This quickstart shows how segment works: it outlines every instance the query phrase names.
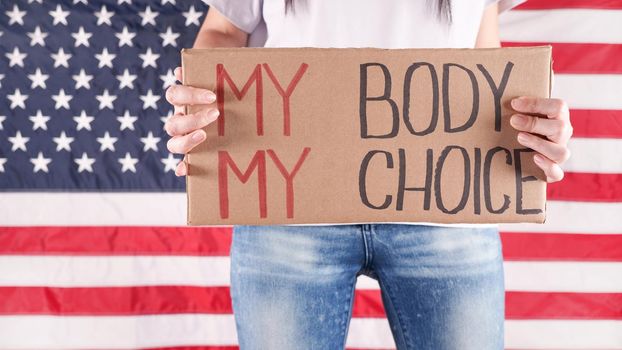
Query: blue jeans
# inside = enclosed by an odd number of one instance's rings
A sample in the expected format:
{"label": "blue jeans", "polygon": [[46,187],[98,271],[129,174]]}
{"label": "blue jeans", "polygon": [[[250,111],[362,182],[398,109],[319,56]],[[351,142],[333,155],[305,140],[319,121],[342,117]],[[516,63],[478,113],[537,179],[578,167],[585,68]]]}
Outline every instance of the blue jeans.
{"label": "blue jeans", "polygon": [[378,280],[385,309],[397,349],[453,349],[502,350],[504,346],[504,276],[500,237],[497,227],[452,227],[394,224],[364,224],[327,226],[234,226],[231,250],[231,294],[240,350],[260,349],[265,350],[314,349],[328,350],[344,348],[352,313],[353,296],[357,277],[362,274]]}

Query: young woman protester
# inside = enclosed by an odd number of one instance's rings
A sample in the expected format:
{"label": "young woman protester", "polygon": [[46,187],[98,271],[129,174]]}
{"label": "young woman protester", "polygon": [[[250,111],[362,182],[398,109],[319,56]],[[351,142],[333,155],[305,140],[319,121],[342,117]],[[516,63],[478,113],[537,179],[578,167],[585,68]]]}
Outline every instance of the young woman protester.
{"label": "young woman protester", "polygon": [[[234,226],[231,250],[231,294],[239,344],[242,350],[343,349],[347,338],[357,277],[363,274],[379,282],[382,299],[397,349],[453,349],[502,350],[504,346],[504,277],[501,244],[497,225],[419,223],[298,226]],[[525,0],[365,0],[204,0],[210,7],[194,44],[195,48],[254,46],[285,47],[472,48],[499,47],[498,15]],[[537,151],[532,160],[545,172],[548,182],[560,181],[564,176],[560,164],[569,158],[567,142],[572,133],[567,104],[561,99],[523,97],[511,100],[511,107],[518,112],[511,116],[510,124],[518,130],[518,143]],[[218,115],[213,91],[174,84],[166,92],[166,98],[176,109],[164,127],[171,137],[167,144],[169,152],[185,154],[207,138],[202,128],[216,120]],[[199,112],[184,116],[183,105],[203,105]],[[177,166],[176,175],[183,176],[188,172],[183,160]],[[181,67],[174,73],[181,81]],[[534,117],[535,113],[549,118]]]}

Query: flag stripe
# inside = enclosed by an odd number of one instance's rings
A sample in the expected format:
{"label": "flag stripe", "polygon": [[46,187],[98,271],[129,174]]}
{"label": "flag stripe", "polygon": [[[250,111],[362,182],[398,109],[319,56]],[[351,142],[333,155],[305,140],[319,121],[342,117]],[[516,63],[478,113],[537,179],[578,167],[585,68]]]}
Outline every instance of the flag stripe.
{"label": "flag stripe", "polygon": [[[0,221],[9,226],[31,226],[35,225],[54,226],[74,226],[93,225],[89,218],[104,225],[140,226],[185,226],[186,197],[184,193],[162,195],[161,193],[43,193],[39,192],[19,193],[6,192],[0,196]],[[547,201],[547,225],[535,224],[502,224],[503,231],[522,231],[572,233],[621,233],[622,223],[622,203]],[[29,218],[20,214],[26,212],[37,213]],[[98,211],[92,212],[91,208],[102,206]],[[51,207],[60,209],[54,212],[48,211]],[[72,205],[79,202],[80,206]]]}
{"label": "flag stripe", "polygon": [[595,138],[599,137],[610,138],[622,138],[622,110],[590,110],[574,109],[570,111],[570,117],[573,128],[573,137]]}
{"label": "flag stripe", "polygon": [[605,234],[573,234],[518,232],[502,232],[501,236],[504,260],[535,260],[544,261],[563,260],[586,261],[622,261],[622,234],[615,235]]}
{"label": "flag stripe", "polygon": [[[228,286],[230,281],[230,262],[229,257],[126,256],[0,256],[0,286],[13,287],[17,286],[84,287],[104,287],[174,285],[203,286]],[[506,290],[521,291],[549,291],[622,293],[622,279],[610,277],[622,275],[622,262],[504,261]],[[378,289],[378,281],[359,275],[357,289]]]}
{"label": "flag stripe", "polygon": [[622,19],[622,10],[616,9],[553,9],[549,10],[531,10],[509,11],[499,16],[501,42],[541,42],[622,44],[622,27],[620,23]]}
{"label": "flag stripe", "polygon": [[[615,152],[615,150],[622,150],[622,139],[610,138],[571,138],[568,143],[568,147],[571,152],[571,157],[566,162],[562,164],[562,168],[567,171],[589,173],[622,173],[622,152]],[[595,155],[606,155],[606,157],[602,156],[599,157]]]}
{"label": "flag stripe", "polygon": [[561,8],[569,9],[572,8],[606,9],[622,9],[622,3],[618,0],[530,0],[514,8],[517,10],[541,10]]}
{"label": "flag stripe", "polygon": [[[0,287],[0,297],[4,300],[11,298],[13,302],[0,304],[0,315],[26,315],[99,316],[198,313],[229,314],[233,313],[229,287],[163,286],[137,286],[131,287],[72,288],[36,287]],[[622,319],[622,293],[571,293],[549,292],[515,292],[506,292],[506,319]],[[369,290],[359,289],[354,292],[353,317],[386,317],[380,290]],[[140,303],[132,302],[140,299]]]}
{"label": "flag stripe", "polygon": [[[619,87],[622,83],[622,74],[555,74],[553,77],[552,97],[565,99],[571,109],[589,109],[622,110],[622,91]],[[607,94],[602,92],[607,90]]]}
{"label": "flag stripe", "polygon": [[[537,42],[502,42],[502,46],[506,47],[523,46],[529,46],[552,45],[553,67],[555,74],[565,73],[576,74],[593,74],[597,73],[606,74],[618,74],[622,73],[622,64],[621,60],[611,59],[611,57],[622,57],[622,44],[616,44],[573,43]],[[582,57],[582,59],[576,59],[576,57]]]}
{"label": "flag stripe", "polygon": [[[5,227],[0,234],[0,254],[7,256],[15,255],[84,256],[98,255],[115,256],[159,255],[170,256],[228,256],[232,237],[231,228],[204,227],[200,228],[186,227],[101,227]],[[622,234],[592,234],[501,232],[504,260],[567,260],[622,261]]]}
{"label": "flag stripe", "polygon": [[[234,315],[202,314],[165,314],[161,315],[120,316],[73,316],[57,317],[45,315],[27,316],[0,316],[0,347],[20,349],[30,348],[45,349],[70,349],[89,348],[128,349],[174,346],[194,346],[207,343],[212,346],[232,346],[237,344]],[[604,350],[622,349],[620,338],[622,331],[622,321],[615,320],[505,320],[505,345],[507,349],[578,349]],[[388,322],[383,318],[352,318],[346,342],[347,348],[374,349],[394,349],[395,347]],[[210,330],[200,332],[196,329]]]}
{"label": "flag stripe", "polygon": [[547,200],[584,201],[609,202],[622,202],[622,174],[606,174],[584,173],[566,172],[563,181],[548,184],[547,189]]}

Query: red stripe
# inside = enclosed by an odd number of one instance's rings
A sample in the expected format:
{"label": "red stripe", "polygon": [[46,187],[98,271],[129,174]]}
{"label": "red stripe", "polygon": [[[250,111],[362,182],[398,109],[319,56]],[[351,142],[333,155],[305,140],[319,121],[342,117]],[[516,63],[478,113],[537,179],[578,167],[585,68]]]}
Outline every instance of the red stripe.
{"label": "red stripe", "polygon": [[[71,316],[88,315],[98,316],[191,313],[214,314],[232,314],[229,287],[156,286],[143,287],[70,288],[30,287],[0,287],[0,296],[4,302],[0,304],[0,315],[29,315],[38,314]],[[506,292],[506,319],[622,319],[622,293],[580,293]],[[353,317],[367,317],[382,318],[386,317],[379,290],[356,290],[353,308]]]}
{"label": "red stripe", "polygon": [[525,10],[533,10],[569,8],[594,9],[622,9],[622,3],[618,0],[529,0],[524,3],[516,7],[516,9]]}
{"label": "red stripe", "polygon": [[622,202],[622,174],[588,173],[580,173],[566,172],[562,181],[547,185],[547,197],[549,200],[572,201],[612,202]]}
{"label": "red stripe", "polygon": [[622,261],[622,234],[596,234],[538,233],[501,232],[504,260],[539,260],[572,261]]}
{"label": "red stripe", "polygon": [[[622,110],[586,110],[574,109],[570,111],[570,117],[573,128],[573,137],[602,138],[622,138]],[[622,55],[620,55],[620,60],[622,63]]]}
{"label": "red stripe", "polygon": [[562,73],[569,74],[615,74],[622,73],[622,44],[606,44],[584,43],[558,43],[536,42],[503,42],[502,46],[506,47],[521,46],[553,45],[553,69],[556,74]]}
{"label": "red stripe", "polygon": [[[67,228],[53,227],[4,227],[0,235],[0,254],[7,255],[43,254],[52,255],[193,255],[228,256],[231,240],[231,228],[204,227],[199,230],[164,227],[93,227],[86,228],[74,227]],[[561,259],[622,261],[622,234],[566,234],[544,233],[519,233],[501,232],[504,245],[504,258],[511,260],[548,259],[552,260]]]}
{"label": "red stripe", "polygon": [[231,240],[231,228],[213,227],[159,227],[129,226],[125,227],[103,226],[64,227],[58,226],[37,226],[35,227],[0,227],[0,254],[25,254],[68,255],[126,255],[154,254],[173,255],[207,255],[228,256]]}

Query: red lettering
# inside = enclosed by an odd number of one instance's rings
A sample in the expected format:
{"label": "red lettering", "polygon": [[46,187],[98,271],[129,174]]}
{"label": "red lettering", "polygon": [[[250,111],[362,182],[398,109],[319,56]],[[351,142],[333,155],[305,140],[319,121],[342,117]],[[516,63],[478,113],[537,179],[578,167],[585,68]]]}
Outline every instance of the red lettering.
{"label": "red lettering", "polygon": [[290,97],[298,83],[301,79],[303,75],[308,67],[308,64],[304,63],[301,64],[298,70],[290,82],[285,92],[278,80],[273,73],[271,69],[267,63],[264,63],[263,66],[273,83],[279,93],[283,99],[283,111],[284,121],[283,132],[285,136],[290,136],[291,129],[290,124]]}
{"label": "red lettering", "polygon": [[293,180],[305,159],[310,151],[310,147],[305,147],[301,155],[290,173],[289,173],[276,154],[272,149],[268,149],[267,152],[272,159],[282,175],[286,182],[286,200],[287,218],[293,218],[294,212],[294,193]]}
{"label": "red lettering", "polygon": [[220,213],[221,218],[229,218],[229,212],[228,177],[228,167],[230,167],[237,177],[242,183],[246,183],[257,167],[258,183],[259,205],[260,217],[263,218],[267,217],[266,167],[265,166],[265,152],[259,149],[255,154],[244,173],[242,173],[227,151],[218,151],[218,173],[219,191]]}
{"label": "red lettering", "polygon": [[223,64],[217,64],[216,68],[217,82],[216,92],[217,98],[217,105],[221,116],[218,119],[218,136],[224,136],[225,121],[224,98],[224,82],[226,81],[238,100],[240,100],[245,96],[253,82],[256,82],[256,109],[257,135],[263,135],[263,108],[262,104],[263,100],[263,92],[261,67],[258,63],[241,91],[237,87],[226,70],[225,69]]}

